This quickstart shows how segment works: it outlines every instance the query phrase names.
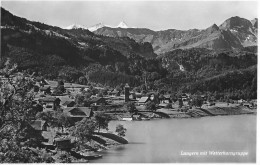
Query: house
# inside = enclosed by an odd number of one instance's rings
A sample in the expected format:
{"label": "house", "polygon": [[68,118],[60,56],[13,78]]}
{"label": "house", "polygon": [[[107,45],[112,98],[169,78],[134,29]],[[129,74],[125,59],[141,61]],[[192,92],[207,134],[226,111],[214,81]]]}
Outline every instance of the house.
{"label": "house", "polygon": [[251,100],[250,103],[251,103],[253,107],[257,107],[257,99],[253,99],[255,100]]}
{"label": "house", "polygon": [[43,131],[47,131],[48,125],[46,121],[42,120],[36,120],[34,121],[30,124],[33,129],[40,132]]}
{"label": "house", "polygon": [[243,106],[249,108],[253,108],[253,105],[250,103],[246,103],[248,102],[244,103],[243,102]]}
{"label": "house", "polygon": [[159,98],[161,104],[166,103],[166,104],[171,103],[172,103],[170,95],[160,95]]}
{"label": "house", "polygon": [[[168,95],[164,95],[164,97],[166,102],[165,103],[172,103],[171,96],[169,93]],[[168,101],[169,102],[167,102],[167,101]]]}
{"label": "house", "polygon": [[135,94],[136,98],[140,99],[142,97],[142,93],[139,93],[135,92]]}
{"label": "house", "polygon": [[95,97],[97,98],[93,98],[92,101],[93,105],[97,106],[100,105],[106,105],[107,103],[106,104],[106,99],[102,97]]}
{"label": "house", "polygon": [[23,130],[28,133],[22,138],[27,139],[37,139],[37,141],[41,143],[42,142],[46,142],[49,140],[45,138],[42,135],[43,132],[47,131],[48,127],[49,127],[46,121],[40,120],[36,120],[29,123],[29,124],[26,130]]}
{"label": "house", "polygon": [[129,114],[125,114],[122,116],[122,120],[125,121],[132,121],[133,119],[131,115]]}
{"label": "house", "polygon": [[145,105],[145,103],[146,103],[151,100],[150,99],[149,97],[141,97],[139,101],[138,100],[138,105]]}
{"label": "house", "polygon": [[189,97],[187,94],[183,93],[181,97],[182,101],[187,101],[187,100]]}
{"label": "house", "polygon": [[47,142],[41,143],[46,146],[45,147],[49,148],[47,147],[53,147],[54,138],[57,136],[57,132],[52,130],[50,131],[43,131],[42,133],[42,137],[43,135],[44,139],[48,139],[45,141]]}
{"label": "house", "polygon": [[94,111],[97,111],[101,109],[99,108],[103,109],[103,105],[104,106],[109,104],[107,103],[105,98],[101,97],[103,98],[100,97],[96,97],[98,98],[93,98],[91,101],[91,105],[90,105]]}
{"label": "house", "polygon": [[45,85],[49,85],[49,84],[43,77],[40,81],[40,84],[44,86]]}
{"label": "house", "polygon": [[212,101],[207,101],[209,102],[206,102],[208,106],[215,106],[216,104],[216,103]]}
{"label": "house", "polygon": [[61,105],[64,107],[72,107],[77,103],[74,101],[66,101]]}
{"label": "house", "polygon": [[60,99],[55,97],[49,96],[46,97],[38,99],[39,102],[43,104],[45,104],[45,108],[52,109],[52,110],[56,110],[60,104]]}
{"label": "house", "polygon": [[[166,108],[167,107],[169,103],[165,103],[163,102],[158,105],[160,109],[161,108]],[[171,105],[171,104],[170,103],[170,105]]]}
{"label": "house", "polygon": [[41,92],[44,94],[51,94],[51,90],[50,86],[43,86],[45,87],[40,87],[39,91],[40,89],[40,93]]}
{"label": "house", "polygon": [[61,100],[60,103],[62,106],[65,102],[70,101],[68,102],[73,101],[74,101],[76,100],[72,99],[70,95],[65,95],[63,96],[55,96],[55,97],[60,99]]}
{"label": "house", "polygon": [[40,141],[45,142],[43,141],[47,142],[49,140],[45,138],[42,134],[48,130],[49,126],[46,121],[42,120],[36,120],[34,121],[30,124],[31,128],[30,126],[31,131],[30,132],[30,136],[36,138]]}
{"label": "house", "polygon": [[109,95],[116,96],[120,96],[120,91],[119,91],[115,89],[109,93],[111,94]]}
{"label": "house", "polygon": [[135,100],[136,98],[136,96],[134,92],[130,92],[129,99],[131,99]]}
{"label": "house", "polygon": [[238,104],[242,104],[247,101],[245,100],[241,99],[237,101]]}
{"label": "house", "polygon": [[73,119],[75,121],[79,121],[83,119],[84,118],[89,118],[93,116],[93,111],[89,108],[91,107],[67,107],[69,108],[64,108],[63,112],[67,113],[69,117]]}

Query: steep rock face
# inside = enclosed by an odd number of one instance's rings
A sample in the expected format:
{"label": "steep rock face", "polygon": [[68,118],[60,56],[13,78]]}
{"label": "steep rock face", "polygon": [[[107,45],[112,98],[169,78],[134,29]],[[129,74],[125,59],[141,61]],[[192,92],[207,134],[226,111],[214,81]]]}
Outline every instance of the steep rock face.
{"label": "steep rock face", "polygon": [[252,28],[252,24],[249,20],[235,16],[236,17],[232,17],[223,22],[220,26],[221,28],[226,29],[231,29],[238,28],[238,29],[247,31],[250,28]]}
{"label": "steep rock face", "polygon": [[243,46],[248,46],[257,45],[257,20],[253,20],[253,22],[250,22],[249,20],[242,18],[235,16],[237,17],[232,17],[220,25],[220,28],[231,32],[240,42]]}
{"label": "steep rock face", "polygon": [[148,42],[152,44],[155,53],[160,54],[179,48],[183,49],[192,48],[206,48],[215,50],[218,49],[231,49],[240,48],[244,46],[250,46],[257,45],[257,19],[252,20],[252,22],[243,18],[237,17],[231,17],[219,26],[215,24],[206,29],[202,30],[194,29],[186,30],[181,30],[171,29],[159,31],[153,31],[149,29],[139,28],[114,28],[104,27],[97,29],[94,33],[107,36],[114,37],[128,37],[133,39],[138,42]]}
{"label": "steep rock face", "polygon": [[[251,22],[254,28],[259,28],[258,27],[258,19],[257,18],[253,18],[255,19],[251,20]],[[258,29],[256,29],[256,30],[257,30]]]}

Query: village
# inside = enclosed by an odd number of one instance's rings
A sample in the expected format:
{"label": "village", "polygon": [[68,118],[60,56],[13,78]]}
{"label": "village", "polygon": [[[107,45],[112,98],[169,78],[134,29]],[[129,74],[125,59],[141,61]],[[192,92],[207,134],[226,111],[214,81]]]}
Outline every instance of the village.
{"label": "village", "polygon": [[[170,94],[159,94],[155,91],[149,91],[145,93],[136,92],[127,84],[120,89],[119,90],[115,88],[107,89],[100,87],[95,87],[71,83],[62,83],[66,92],[56,95],[54,90],[59,86],[57,81],[49,81],[43,80],[38,84],[39,88],[39,92],[35,95],[35,99],[43,106],[43,111],[55,111],[59,107],[70,113],[71,117],[76,118],[81,116],[73,112],[76,108],[86,114],[86,117],[91,117],[95,112],[102,111],[108,114],[113,115],[115,120],[124,120],[128,121],[137,120],[147,120],[159,118],[181,118],[198,117],[220,115],[244,114],[253,113],[256,108],[256,100],[247,101],[242,99],[238,100],[232,100],[228,102],[208,101],[207,100],[205,95],[201,95],[202,102],[201,106],[190,106],[191,94],[184,93],[178,98],[173,99]],[[77,96],[84,95],[90,95],[88,105],[84,107],[77,106]],[[95,94],[91,95],[91,91],[96,90]],[[225,108],[229,108],[229,111],[226,111]]]}
{"label": "village", "polygon": [[[35,79],[36,83],[33,88],[34,92],[34,97],[33,104],[39,111],[50,115],[54,115],[56,111],[61,111],[66,114],[67,117],[75,123],[84,119],[90,119],[94,117],[94,115],[100,112],[110,116],[110,120],[120,120],[129,122],[134,121],[143,121],[166,118],[197,118],[207,116],[249,114],[256,113],[256,100],[251,100],[250,102],[243,100],[237,100],[228,102],[208,101],[205,98],[205,94],[200,96],[202,102],[197,105],[191,105],[191,94],[184,93],[178,98],[174,100],[170,94],[158,94],[156,91],[140,92],[133,91],[131,87],[127,83],[120,89],[116,88],[106,89],[102,87],[96,87],[71,83],[65,83],[62,81],[50,81],[42,78],[40,79]],[[77,138],[70,136],[66,128],[52,127],[44,120],[37,120],[30,124],[33,132],[42,138],[39,147],[45,149],[54,155],[64,151],[69,152],[73,157],[77,158],[78,163],[80,159],[84,162],[92,159],[101,158],[102,155],[95,154],[95,152],[103,149],[107,149],[107,146],[119,145],[129,143],[123,137],[117,136],[111,131],[102,130],[92,137],[94,139],[96,148],[90,145],[88,150],[76,152],[74,144]],[[1,76],[1,81],[7,81],[7,79]],[[10,77],[16,78],[19,74]]]}

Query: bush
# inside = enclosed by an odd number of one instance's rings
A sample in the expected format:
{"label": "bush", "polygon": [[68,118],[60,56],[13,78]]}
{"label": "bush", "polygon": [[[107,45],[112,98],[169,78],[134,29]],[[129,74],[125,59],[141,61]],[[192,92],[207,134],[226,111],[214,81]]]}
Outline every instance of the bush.
{"label": "bush", "polygon": [[124,126],[120,124],[118,124],[116,128],[116,133],[117,131],[118,136],[125,136],[126,130],[128,129],[124,128]]}

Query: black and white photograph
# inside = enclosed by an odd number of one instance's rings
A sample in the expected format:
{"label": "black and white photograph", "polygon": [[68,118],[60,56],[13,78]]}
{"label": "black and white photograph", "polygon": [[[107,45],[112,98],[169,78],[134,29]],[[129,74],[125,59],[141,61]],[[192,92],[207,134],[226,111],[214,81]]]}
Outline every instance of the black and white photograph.
{"label": "black and white photograph", "polygon": [[0,163],[8,164],[21,163],[121,163],[224,163],[250,163],[257,164],[257,111],[258,23],[258,1],[183,1],[135,0],[129,1],[54,0],[1,0],[1,7],[0,100]]}

